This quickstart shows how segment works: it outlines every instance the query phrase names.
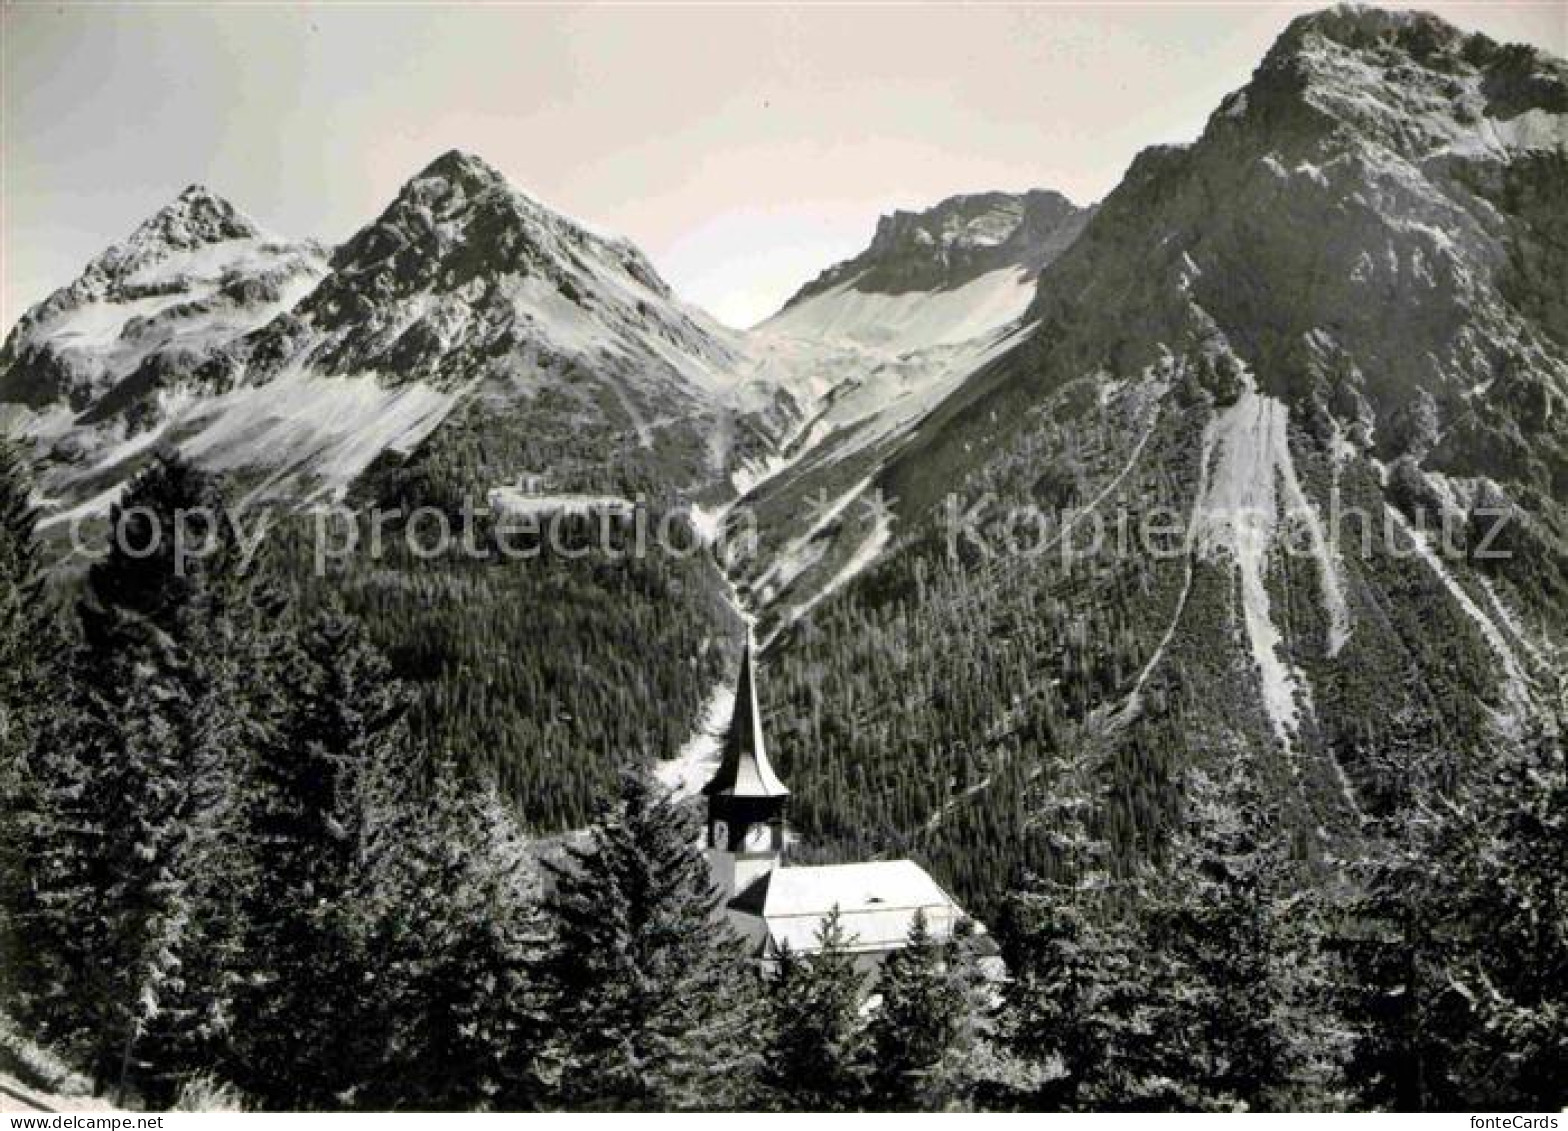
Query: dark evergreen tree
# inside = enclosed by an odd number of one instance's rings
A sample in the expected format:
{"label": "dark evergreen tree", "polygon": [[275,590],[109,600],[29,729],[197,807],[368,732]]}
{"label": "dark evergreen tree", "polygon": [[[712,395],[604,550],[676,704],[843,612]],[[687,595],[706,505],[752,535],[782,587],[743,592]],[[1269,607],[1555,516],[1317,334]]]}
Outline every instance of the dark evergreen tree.
{"label": "dark evergreen tree", "polygon": [[1013,977],[1007,988],[1007,1027],[1015,1055],[1038,1068],[1042,1078],[1029,1105],[1051,1110],[1099,1110],[1166,1106],[1164,1090],[1153,1088],[1147,1002],[1134,927],[1108,910],[1100,894],[1082,885],[1040,881],[1013,899],[1008,908],[1004,948]]}
{"label": "dark evergreen tree", "polygon": [[48,845],[61,838],[42,788],[43,768],[37,763],[49,753],[39,737],[50,721],[49,705],[57,702],[65,673],[59,657],[63,642],[45,586],[35,532],[36,516],[31,503],[31,480],[21,451],[0,437],[0,1003],[27,1017],[31,1002],[51,979],[46,939],[37,932],[43,924],[36,875]]}
{"label": "dark evergreen tree", "polygon": [[468,784],[454,764],[438,764],[429,796],[399,807],[383,825],[376,854],[378,923],[371,947],[381,963],[374,1003],[385,1052],[365,1083],[365,1101],[371,1108],[531,1110],[542,1102],[534,1087],[533,1058],[542,1023],[527,971],[541,944],[541,931],[522,872],[525,859],[510,816],[495,795]]}
{"label": "dark evergreen tree", "polygon": [[1346,1051],[1332,1013],[1332,984],[1322,952],[1323,912],[1307,875],[1290,860],[1288,839],[1250,777],[1245,759],[1231,762],[1227,782],[1217,784],[1196,773],[1189,784],[1187,826],[1177,834],[1160,887],[1140,909],[1147,946],[1162,955],[1161,979],[1149,987],[1163,1076],[1173,1081],[1172,1104],[1197,1109],[1297,1110],[1338,1106],[1344,1100],[1340,1072]]}
{"label": "dark evergreen tree", "polygon": [[8,441],[0,437],[0,796],[12,796],[25,772],[24,761],[32,746],[42,689],[40,674],[47,664],[52,620],[49,614],[35,532],[36,516],[31,503],[31,478],[21,453]]}
{"label": "dark evergreen tree", "polygon": [[1568,778],[1559,726],[1538,721],[1515,750],[1499,749],[1496,765],[1452,799],[1436,796],[1406,821],[1411,843],[1397,846],[1374,869],[1354,923],[1373,922],[1378,929],[1353,931],[1346,947],[1355,962],[1345,991],[1362,1024],[1356,1066],[1370,1102],[1407,1108],[1556,1109],[1568,1100],[1568,1035],[1568,914]]}
{"label": "dark evergreen tree", "polygon": [[1372,853],[1353,870],[1359,888],[1346,903],[1336,948],[1341,956],[1339,1007],[1353,1037],[1347,1075],[1361,1107],[1411,1111],[1456,1110],[1472,1105],[1471,1065],[1467,1064],[1480,1023],[1460,972],[1477,945],[1475,903],[1478,894],[1481,847],[1475,823],[1435,809],[1424,798],[1386,821]]}
{"label": "dark evergreen tree", "polygon": [[868,1100],[872,1058],[871,1040],[862,1011],[867,991],[866,978],[858,967],[836,907],[819,924],[815,950],[808,954],[780,953],[769,988],[773,1027],[765,1058],[765,1078],[775,1105],[787,1111],[844,1111],[860,1109]]}
{"label": "dark evergreen tree", "polygon": [[100,1085],[135,1085],[155,1101],[172,1096],[183,1073],[209,1064],[228,1023],[229,961],[233,957],[239,878],[234,853],[239,786],[258,735],[267,725],[256,688],[265,682],[266,645],[255,638],[259,627],[276,620],[276,605],[256,592],[215,480],[167,454],[136,479],[110,515],[114,536],[106,556],[91,568],[79,607],[84,641],[74,661],[69,701],[59,703],[41,788],[60,838],[48,847],[38,872],[49,919],[42,929],[59,972],[47,1010],[87,1042],[83,1054]]}
{"label": "dark evergreen tree", "polygon": [[569,847],[563,862],[550,866],[555,888],[545,902],[552,937],[537,969],[550,1030],[539,1072],[553,1102],[564,1107],[626,1110],[729,1109],[746,1104],[755,1081],[760,1022],[755,977],[735,940],[716,913],[718,902],[692,821],[646,778],[628,773],[618,802],[592,827],[585,845]]}
{"label": "dark evergreen tree", "polygon": [[971,1070],[979,1036],[971,949],[961,940],[943,946],[931,938],[924,912],[917,912],[904,947],[888,958],[878,972],[873,995],[879,1003],[868,1028],[875,1066],[872,1081],[873,1104],[880,1109],[944,1111],[966,1107],[972,1087]]}
{"label": "dark evergreen tree", "polygon": [[376,925],[371,844],[379,810],[384,817],[407,803],[393,793],[416,789],[415,766],[405,723],[407,701],[381,654],[368,644],[357,622],[327,611],[309,626],[279,676],[286,711],[275,740],[259,751],[247,805],[245,840],[256,879],[245,902],[244,975],[236,1006],[234,1068],[240,1085],[266,1105],[291,1109],[323,1109],[353,1102],[353,1090],[382,1053],[372,1000],[382,959],[373,949]]}
{"label": "dark evergreen tree", "polygon": [[1136,906],[1140,891],[1132,880],[1116,880],[1106,868],[1110,853],[1104,842],[1088,831],[1086,806],[1077,793],[1066,793],[1048,817],[1053,839],[1052,877],[1032,879],[1006,906],[998,934],[1011,976],[1004,995],[1004,1024],[1009,1047],[1020,1062],[1033,1067],[1032,1093],[1022,1105],[1049,1110],[1139,1109],[1169,1107],[1168,1086],[1156,1068],[1153,1008],[1146,987],[1161,977],[1162,955],[1144,948],[1130,909]]}
{"label": "dark evergreen tree", "polygon": [[1458,979],[1465,987],[1480,1025],[1469,1031],[1482,1047],[1471,1074],[1487,1089],[1474,1099],[1487,1107],[1558,1111],[1568,1106],[1568,759],[1564,749],[1562,720],[1529,736],[1520,757],[1505,765],[1488,797],[1495,817],[1485,822],[1479,861],[1474,953]]}

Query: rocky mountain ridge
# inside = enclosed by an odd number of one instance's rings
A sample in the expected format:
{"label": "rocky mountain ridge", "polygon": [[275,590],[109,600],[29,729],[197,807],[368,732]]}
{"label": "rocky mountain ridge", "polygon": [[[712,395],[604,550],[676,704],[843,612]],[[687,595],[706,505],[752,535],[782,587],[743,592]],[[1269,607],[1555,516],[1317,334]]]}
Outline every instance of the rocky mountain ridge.
{"label": "rocky mountain ridge", "polygon": [[192,185],[123,240],[92,260],[77,279],[25,313],[0,349],[0,400],[42,409],[58,402],[82,412],[107,396],[116,398],[95,416],[125,410],[134,400],[127,385],[144,398],[165,381],[188,374],[202,357],[270,320],[304,294],[325,272],[326,251],[313,243],[282,240],[200,185]]}
{"label": "rocky mountain ridge", "polygon": [[[1027,815],[1067,790],[1105,798],[1097,820],[1120,853],[1145,851],[1179,815],[1182,780],[1247,758],[1307,855],[1341,856],[1422,784],[1483,773],[1489,758],[1563,700],[1563,630],[1568,611],[1568,523],[1560,502],[1568,469],[1568,358],[1558,321],[1568,160],[1562,61],[1531,48],[1498,46],[1427,15],[1345,7],[1294,20],[1246,86],[1222,102],[1195,143],[1145,150],[1068,248],[1043,270],[1017,339],[966,377],[889,454],[841,480],[811,551],[819,571],[856,573],[774,641],[783,673],[772,710],[792,723],[777,745],[806,753],[789,771],[816,793],[854,773],[871,795],[904,797],[896,827],[863,836],[875,814],[835,808],[831,825],[856,853],[917,843],[970,884],[1035,854]],[[836,702],[898,704],[836,727],[821,688]],[[919,787],[908,782],[908,751],[930,763]],[[1175,534],[1140,539],[1138,531],[1173,519]],[[986,861],[977,843],[1014,846]]]}
{"label": "rocky mountain ridge", "polygon": [[784,309],[840,285],[849,284],[859,291],[887,294],[955,289],[1000,268],[1018,268],[1031,277],[1073,241],[1091,210],[1080,208],[1056,191],[1037,189],[1019,194],[996,192],[952,196],[921,212],[900,210],[879,218],[870,246],[858,256],[826,269],[787,301]]}
{"label": "rocky mountain ridge", "polygon": [[[518,191],[481,159],[454,151],[440,157],[408,182],[380,216],[332,252],[276,240],[211,193],[193,188],[91,264],[81,278],[28,313],[6,340],[0,395],[47,458],[43,489],[65,516],[105,508],[115,489],[159,443],[173,443],[200,460],[248,479],[264,497],[284,502],[343,491],[386,451],[409,453],[470,399],[506,428],[528,427],[547,439],[514,474],[550,469],[564,485],[627,488],[608,467],[634,465],[637,488],[702,490],[721,483],[732,449],[757,442],[749,423],[790,409],[772,393],[735,379],[742,358],[736,337],[675,297],[644,256],[625,240],[600,236]],[[576,454],[559,450],[572,435],[595,438]]]}

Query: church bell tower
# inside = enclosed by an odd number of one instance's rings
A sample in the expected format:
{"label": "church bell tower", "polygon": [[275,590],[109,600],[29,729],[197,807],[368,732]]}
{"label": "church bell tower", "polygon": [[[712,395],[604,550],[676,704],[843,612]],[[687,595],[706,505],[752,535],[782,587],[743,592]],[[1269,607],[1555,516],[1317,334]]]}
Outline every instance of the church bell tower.
{"label": "church bell tower", "polygon": [[708,820],[706,842],[716,888],[727,901],[778,866],[784,846],[786,805],[789,792],[774,772],[766,755],[755,686],[752,649],[749,638],[742,656],[732,719],[725,739],[719,768],[701,792],[707,797]]}

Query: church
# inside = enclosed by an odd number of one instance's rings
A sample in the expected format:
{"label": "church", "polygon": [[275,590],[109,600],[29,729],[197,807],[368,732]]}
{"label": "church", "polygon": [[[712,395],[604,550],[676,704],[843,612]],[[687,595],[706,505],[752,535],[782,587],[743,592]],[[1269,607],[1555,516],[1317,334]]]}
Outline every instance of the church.
{"label": "church", "polygon": [[798,955],[818,949],[818,931],[823,919],[837,907],[848,946],[863,969],[870,970],[904,944],[917,912],[923,912],[932,938],[945,942],[965,913],[924,869],[910,859],[794,868],[783,863],[789,790],[777,776],[767,757],[757,698],[752,650],[749,641],[742,656],[732,720],[724,741],[719,768],[702,790],[707,802],[706,847],[713,874],[729,922],[764,964],[771,963],[785,946]]}

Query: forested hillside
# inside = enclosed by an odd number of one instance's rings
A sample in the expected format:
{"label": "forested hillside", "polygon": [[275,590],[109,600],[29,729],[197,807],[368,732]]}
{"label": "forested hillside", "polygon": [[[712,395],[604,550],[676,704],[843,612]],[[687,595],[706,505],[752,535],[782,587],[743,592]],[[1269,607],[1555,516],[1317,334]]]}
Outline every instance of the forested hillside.
{"label": "forested hillside", "polygon": [[[1376,821],[1487,777],[1541,715],[1559,708],[1567,553],[1558,505],[1568,413],[1568,345],[1518,266],[1556,254],[1536,209],[1561,181],[1564,64],[1538,51],[1500,47],[1423,16],[1340,9],[1295,21],[1245,88],[1226,100],[1196,144],[1142,154],[1070,248],[1042,271],[1030,339],[979,369],[860,488],[894,501],[890,534],[861,574],[775,642],[764,690],[815,851],[922,851],[979,907],[988,907],[1022,872],[1041,867],[1048,804],[1077,787],[1122,866],[1162,852],[1190,774],[1251,757],[1303,860],[1325,865],[1357,856]],[[873,537],[870,508],[845,507],[816,551],[843,560]]]}
{"label": "forested hillside", "polygon": [[[1143,151],[1104,202],[1082,209],[1053,192],[972,194],[884,219],[865,252],[830,268],[754,332],[731,332],[678,299],[637,248],[548,209],[468,153],[442,154],[337,249],[281,239],[195,186],[21,319],[0,354],[0,1014],[119,1103],[322,1110],[1535,1110],[1568,1104],[1568,306],[1568,63],[1415,14],[1345,6],[1297,18],[1191,144]],[[722,925],[689,805],[653,784],[722,695],[744,633],[755,633],[766,743],[791,794],[785,865],[917,858],[977,921],[939,940],[917,919],[904,948],[869,975],[835,912],[809,954],[748,955]],[[205,514],[200,553],[170,536]]]}

